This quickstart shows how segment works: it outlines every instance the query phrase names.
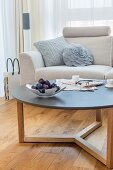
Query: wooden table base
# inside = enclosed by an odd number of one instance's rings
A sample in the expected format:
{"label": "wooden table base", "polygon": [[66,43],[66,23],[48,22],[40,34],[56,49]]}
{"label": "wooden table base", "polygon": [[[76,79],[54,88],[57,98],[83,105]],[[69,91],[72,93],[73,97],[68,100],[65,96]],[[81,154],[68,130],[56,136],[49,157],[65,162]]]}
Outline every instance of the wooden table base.
{"label": "wooden table base", "polygon": [[36,137],[36,136],[25,137],[24,130],[24,116],[23,107],[23,103],[22,103],[18,101],[17,102],[18,122],[19,141],[21,143],[25,143],[30,142],[28,143],[45,142],[70,142],[75,143],[85,150],[86,151],[97,159],[104,164],[110,169],[113,168],[113,115],[112,111],[109,111],[108,116],[108,120],[107,137],[107,156],[103,154],[95,147],[87,142],[84,138],[85,138],[94,131],[98,128],[102,126],[101,111],[100,109],[96,110],[96,121],[89,126],[84,129],[74,136],[68,136],[64,135],[60,136],[40,136]]}

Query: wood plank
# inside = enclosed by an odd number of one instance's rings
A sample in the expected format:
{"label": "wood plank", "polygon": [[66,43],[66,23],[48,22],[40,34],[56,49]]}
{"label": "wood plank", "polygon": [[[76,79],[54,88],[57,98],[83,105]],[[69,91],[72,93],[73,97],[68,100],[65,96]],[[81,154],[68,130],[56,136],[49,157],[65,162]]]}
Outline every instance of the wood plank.
{"label": "wood plank", "polygon": [[97,111],[96,109],[96,121],[98,122],[102,122],[102,109],[98,109]]}
{"label": "wood plank", "polygon": [[[22,169],[23,170],[48,170],[53,161],[56,159],[57,154],[49,153],[45,152],[47,153],[43,152],[40,152],[36,157],[26,164],[25,164],[24,168],[21,164],[20,162],[20,170]],[[17,168],[18,170],[18,165]]]}
{"label": "wood plank", "polygon": [[[22,166],[25,167],[23,166],[29,163],[27,162],[29,162],[37,156],[40,151],[40,149],[36,149],[39,147],[37,145],[37,147],[32,145],[28,147],[27,146],[25,150],[19,154],[8,163],[8,164],[3,168],[8,170],[15,169],[20,169],[20,166],[22,170]],[[30,154],[29,152],[30,149]]]}
{"label": "wood plank", "polygon": [[93,156],[104,164],[106,165],[106,159],[105,155],[104,155],[97,149],[95,149],[97,148],[93,146],[83,139],[79,137],[76,137],[75,139],[75,143],[85,150],[87,152]]}
{"label": "wood plank", "polygon": [[109,168],[113,168],[113,109],[110,109],[108,113],[108,117],[107,130],[107,167]]}
{"label": "wood plank", "polygon": [[98,128],[102,126],[101,122],[95,122],[93,123],[81,131],[77,134],[76,135],[75,137],[78,137],[85,138],[94,131]]}
{"label": "wood plank", "polygon": [[65,149],[60,152],[54,160],[48,169],[49,170],[72,170],[72,167],[75,161],[78,157],[80,153],[81,149],[77,146],[74,144],[65,144],[64,147]]}
{"label": "wood plank", "polygon": [[85,170],[90,170],[88,169],[93,170],[94,170],[94,168],[96,165],[97,160],[92,156],[83,150],[82,150],[78,157],[75,161],[73,165],[73,166],[72,170],[75,170],[76,168],[82,170],[82,169],[84,166],[84,170],[87,169]]}
{"label": "wood plank", "polygon": [[24,142],[26,143],[30,143],[45,142],[74,142],[74,137],[71,137],[63,135],[59,136],[61,135],[56,136],[52,135],[53,136],[46,136],[48,135],[44,136],[40,135],[38,137],[34,136],[26,137],[25,138]]}
{"label": "wood plank", "polygon": [[107,166],[102,166],[104,165],[100,162],[98,161],[97,160],[96,165],[94,169],[95,170],[107,170],[109,169],[105,167]]}
{"label": "wood plank", "polygon": [[[106,144],[105,146],[105,142],[107,133],[106,131],[106,127],[104,125],[102,126],[96,130],[84,139],[89,143],[94,146],[96,146],[97,149],[102,150],[102,151],[105,155],[107,153],[103,152],[103,145],[105,149]],[[95,139],[94,141],[94,137],[95,135]]]}
{"label": "wood plank", "polygon": [[17,107],[18,121],[18,130],[19,138],[19,142],[22,143],[24,142],[24,118],[23,107],[23,103],[22,103],[18,101],[17,102]]}

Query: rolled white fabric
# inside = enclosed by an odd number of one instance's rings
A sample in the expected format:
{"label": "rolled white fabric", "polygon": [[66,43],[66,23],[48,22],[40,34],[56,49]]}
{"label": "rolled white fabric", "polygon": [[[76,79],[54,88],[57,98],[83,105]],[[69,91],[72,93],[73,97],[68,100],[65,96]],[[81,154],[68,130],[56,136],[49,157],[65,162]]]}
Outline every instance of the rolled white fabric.
{"label": "rolled white fabric", "polygon": [[82,37],[94,37],[105,36],[109,36],[111,32],[111,30],[109,26],[90,26],[88,27],[65,27],[63,31],[63,35],[65,38],[69,38]]}

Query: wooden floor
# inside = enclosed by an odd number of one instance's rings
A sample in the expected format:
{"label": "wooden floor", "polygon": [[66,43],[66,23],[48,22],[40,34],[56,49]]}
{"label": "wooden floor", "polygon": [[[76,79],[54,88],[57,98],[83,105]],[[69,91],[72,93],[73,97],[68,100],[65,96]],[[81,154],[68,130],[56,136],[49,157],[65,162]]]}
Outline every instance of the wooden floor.
{"label": "wooden floor", "polygon": [[[106,167],[101,163],[74,144],[58,143],[52,143],[46,144],[48,143],[30,144],[19,144],[18,141],[17,120],[16,105],[16,101],[12,100],[13,101],[5,102],[0,99],[0,170],[106,170]],[[95,120],[95,110],[83,111],[76,111],[58,110],[54,110],[39,108],[31,106],[25,105],[25,119],[26,119],[25,123],[26,133],[27,135],[31,134],[35,135],[36,134],[67,134],[71,135],[76,133],[80,130],[84,128]],[[107,112],[110,110],[103,110],[103,126],[97,130],[86,139],[103,152],[106,152],[106,124]]]}

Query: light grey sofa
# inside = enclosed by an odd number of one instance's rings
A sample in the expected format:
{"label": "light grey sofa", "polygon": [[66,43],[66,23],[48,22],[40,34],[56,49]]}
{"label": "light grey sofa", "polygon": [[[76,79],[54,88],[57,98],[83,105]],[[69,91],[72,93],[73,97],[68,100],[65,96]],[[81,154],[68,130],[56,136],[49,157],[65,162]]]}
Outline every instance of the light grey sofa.
{"label": "light grey sofa", "polygon": [[34,82],[41,78],[48,79],[54,79],[69,78],[73,77],[71,76],[76,74],[83,78],[104,79],[106,79],[113,78],[113,67],[112,69],[113,63],[113,39],[111,35],[110,37],[110,27],[106,26],[99,26],[97,27],[84,27],[64,28],[63,33],[64,38],[70,43],[77,43],[82,44],[89,49],[92,53],[94,57],[94,65],[87,66],[81,67],[69,67],[65,65],[59,66],[46,67],[44,66],[44,62],[41,54],[37,51],[31,51],[23,53],[20,54],[21,82],[21,84],[24,84]]}

